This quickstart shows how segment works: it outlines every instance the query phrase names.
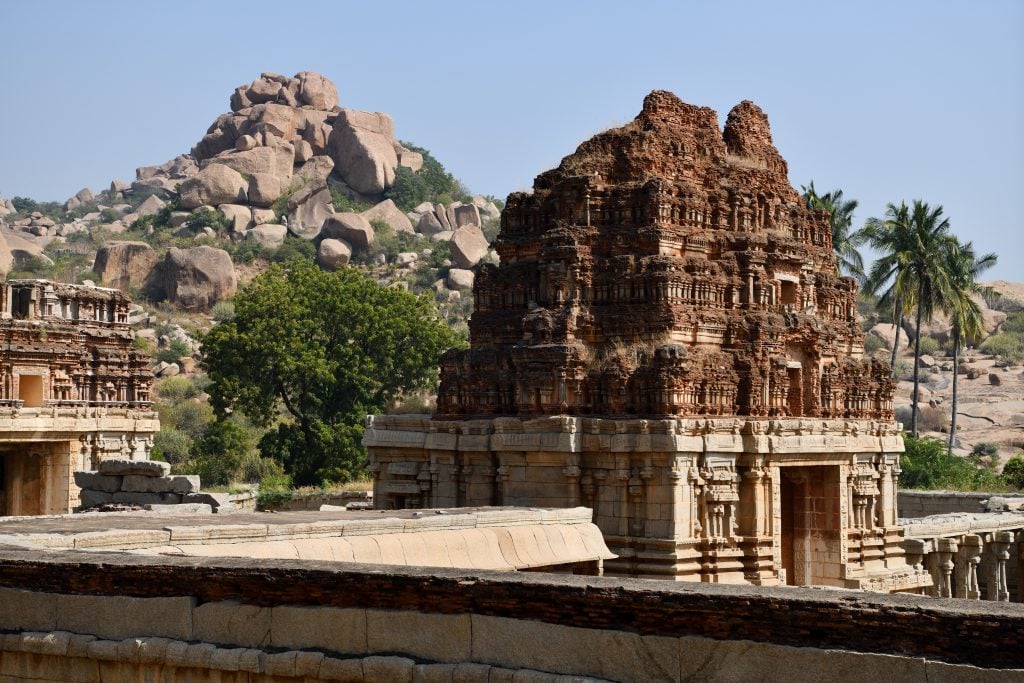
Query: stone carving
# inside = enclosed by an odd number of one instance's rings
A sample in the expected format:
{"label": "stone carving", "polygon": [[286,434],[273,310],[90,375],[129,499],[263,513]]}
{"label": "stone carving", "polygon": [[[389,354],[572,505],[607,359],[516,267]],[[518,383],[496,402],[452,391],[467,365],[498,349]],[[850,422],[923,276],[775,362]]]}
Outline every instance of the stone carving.
{"label": "stone carving", "polygon": [[71,481],[73,470],[90,469],[110,458],[146,459],[152,446],[151,435],[160,428],[151,406],[152,373],[149,356],[133,347],[133,335],[128,324],[130,300],[118,290],[35,280],[8,280],[0,289],[0,471],[0,515],[50,514],[67,512],[77,503],[78,490]]}
{"label": "stone carving", "polygon": [[[669,92],[650,93],[635,121],[587,140],[557,168],[537,176],[532,193],[510,194],[494,246],[501,265],[483,264],[474,278],[475,310],[470,322],[470,348],[444,354],[436,416],[379,416],[369,424],[365,440],[375,471],[375,505],[401,507],[472,505],[589,506],[617,559],[607,562],[608,572],[709,582],[819,584],[888,591],[921,589],[933,583],[925,569],[905,566],[896,515],[895,482],[902,443],[892,417],[893,386],[886,363],[863,358],[863,336],[856,318],[856,282],[838,276],[827,214],[809,210],[788,180],[786,163],[772,144],[767,119],[756,105],[745,101],[732,110],[723,133],[712,110],[685,104]],[[417,464],[448,471],[464,487],[448,485],[449,476],[417,480],[397,473]],[[450,440],[431,438],[442,431],[456,435]]]}
{"label": "stone carving", "polygon": [[705,415],[799,416],[892,419],[892,383],[885,363],[860,358],[864,340],[856,320],[856,282],[837,276],[826,214],[809,210],[786,178],[786,163],[772,145],[767,119],[756,105],[745,101],[731,112],[723,135],[711,110],[684,104],[669,92],[650,93],[637,120],[585,142],[556,169],[537,176],[533,193],[510,194],[495,247],[502,265],[483,265],[474,286],[476,310],[470,322],[472,349],[450,352],[444,359],[439,411],[443,416],[576,414],[674,416]]}

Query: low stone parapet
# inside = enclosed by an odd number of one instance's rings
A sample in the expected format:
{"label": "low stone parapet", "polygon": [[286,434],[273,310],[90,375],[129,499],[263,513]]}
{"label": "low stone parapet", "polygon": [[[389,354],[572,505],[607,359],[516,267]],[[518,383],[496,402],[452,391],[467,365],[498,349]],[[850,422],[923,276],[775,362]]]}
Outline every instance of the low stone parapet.
{"label": "low stone parapet", "polygon": [[200,491],[201,485],[200,477],[196,475],[171,475],[169,463],[147,460],[108,460],[100,463],[96,471],[78,471],[74,473],[75,484],[81,488],[81,511],[107,506],[135,506],[167,512],[167,506],[179,506],[177,511],[207,512],[232,509],[228,494],[211,494]]}

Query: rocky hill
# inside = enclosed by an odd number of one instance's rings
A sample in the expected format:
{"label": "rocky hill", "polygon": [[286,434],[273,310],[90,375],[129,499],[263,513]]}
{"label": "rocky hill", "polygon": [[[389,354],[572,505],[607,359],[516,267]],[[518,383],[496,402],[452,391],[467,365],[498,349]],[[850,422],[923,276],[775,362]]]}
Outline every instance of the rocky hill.
{"label": "rocky hill", "polygon": [[319,73],[301,72],[292,77],[267,72],[230,94],[230,110],[217,118],[189,152],[159,165],[139,167],[131,184],[114,179],[103,191],[81,190],[62,205],[0,199],[0,273],[15,277],[44,277],[68,281],[88,281],[129,291],[142,305],[135,314],[140,324],[166,319],[184,329],[208,326],[210,312],[269,263],[297,254],[316,259],[324,269],[336,269],[353,261],[384,281],[434,293],[440,308],[454,326],[464,325],[477,265],[496,258],[488,245],[497,230],[500,208],[492,198],[473,196],[425,150],[398,141],[390,115],[340,107],[337,86]]}

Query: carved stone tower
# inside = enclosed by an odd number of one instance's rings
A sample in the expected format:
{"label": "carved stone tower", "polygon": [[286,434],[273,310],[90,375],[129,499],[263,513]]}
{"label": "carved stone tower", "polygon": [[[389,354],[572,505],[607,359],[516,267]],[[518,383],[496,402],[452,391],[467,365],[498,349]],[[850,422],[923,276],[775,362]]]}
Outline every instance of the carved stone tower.
{"label": "carved stone tower", "polygon": [[710,581],[818,584],[906,591],[928,583],[926,575],[904,565],[896,522],[895,480],[902,443],[892,417],[893,386],[887,363],[863,358],[863,337],[856,319],[856,282],[838,275],[826,213],[809,210],[787,179],[787,165],[772,143],[767,117],[748,100],[731,110],[723,134],[713,110],[686,104],[669,92],[650,93],[635,121],[587,140],[555,169],[537,176],[533,192],[509,195],[496,245],[502,265],[483,267],[476,278],[470,349],[445,354],[436,416],[374,417],[365,437],[376,475],[375,498],[384,506],[502,505],[589,506],[618,560],[605,563],[610,572]]}

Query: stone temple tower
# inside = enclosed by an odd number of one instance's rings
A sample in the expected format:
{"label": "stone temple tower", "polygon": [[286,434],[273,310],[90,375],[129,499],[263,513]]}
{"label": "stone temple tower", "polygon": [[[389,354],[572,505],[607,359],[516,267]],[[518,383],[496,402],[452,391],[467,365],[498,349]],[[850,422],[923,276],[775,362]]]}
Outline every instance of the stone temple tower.
{"label": "stone temple tower", "polygon": [[863,336],[856,319],[856,282],[838,275],[827,214],[809,209],[787,179],[787,164],[774,147],[765,113],[747,100],[730,111],[723,133],[713,110],[683,103],[670,92],[648,94],[636,120],[586,141],[557,167],[536,177],[533,192],[509,195],[495,247],[502,265],[484,267],[476,278],[469,350],[452,350],[442,359],[437,415],[372,417],[366,434],[379,506],[529,505],[558,507],[587,505],[618,559],[607,563],[609,572],[686,580],[827,585],[913,591],[931,582],[926,574],[904,564],[894,502],[901,440],[892,412],[893,387],[887,363],[863,358]]}

